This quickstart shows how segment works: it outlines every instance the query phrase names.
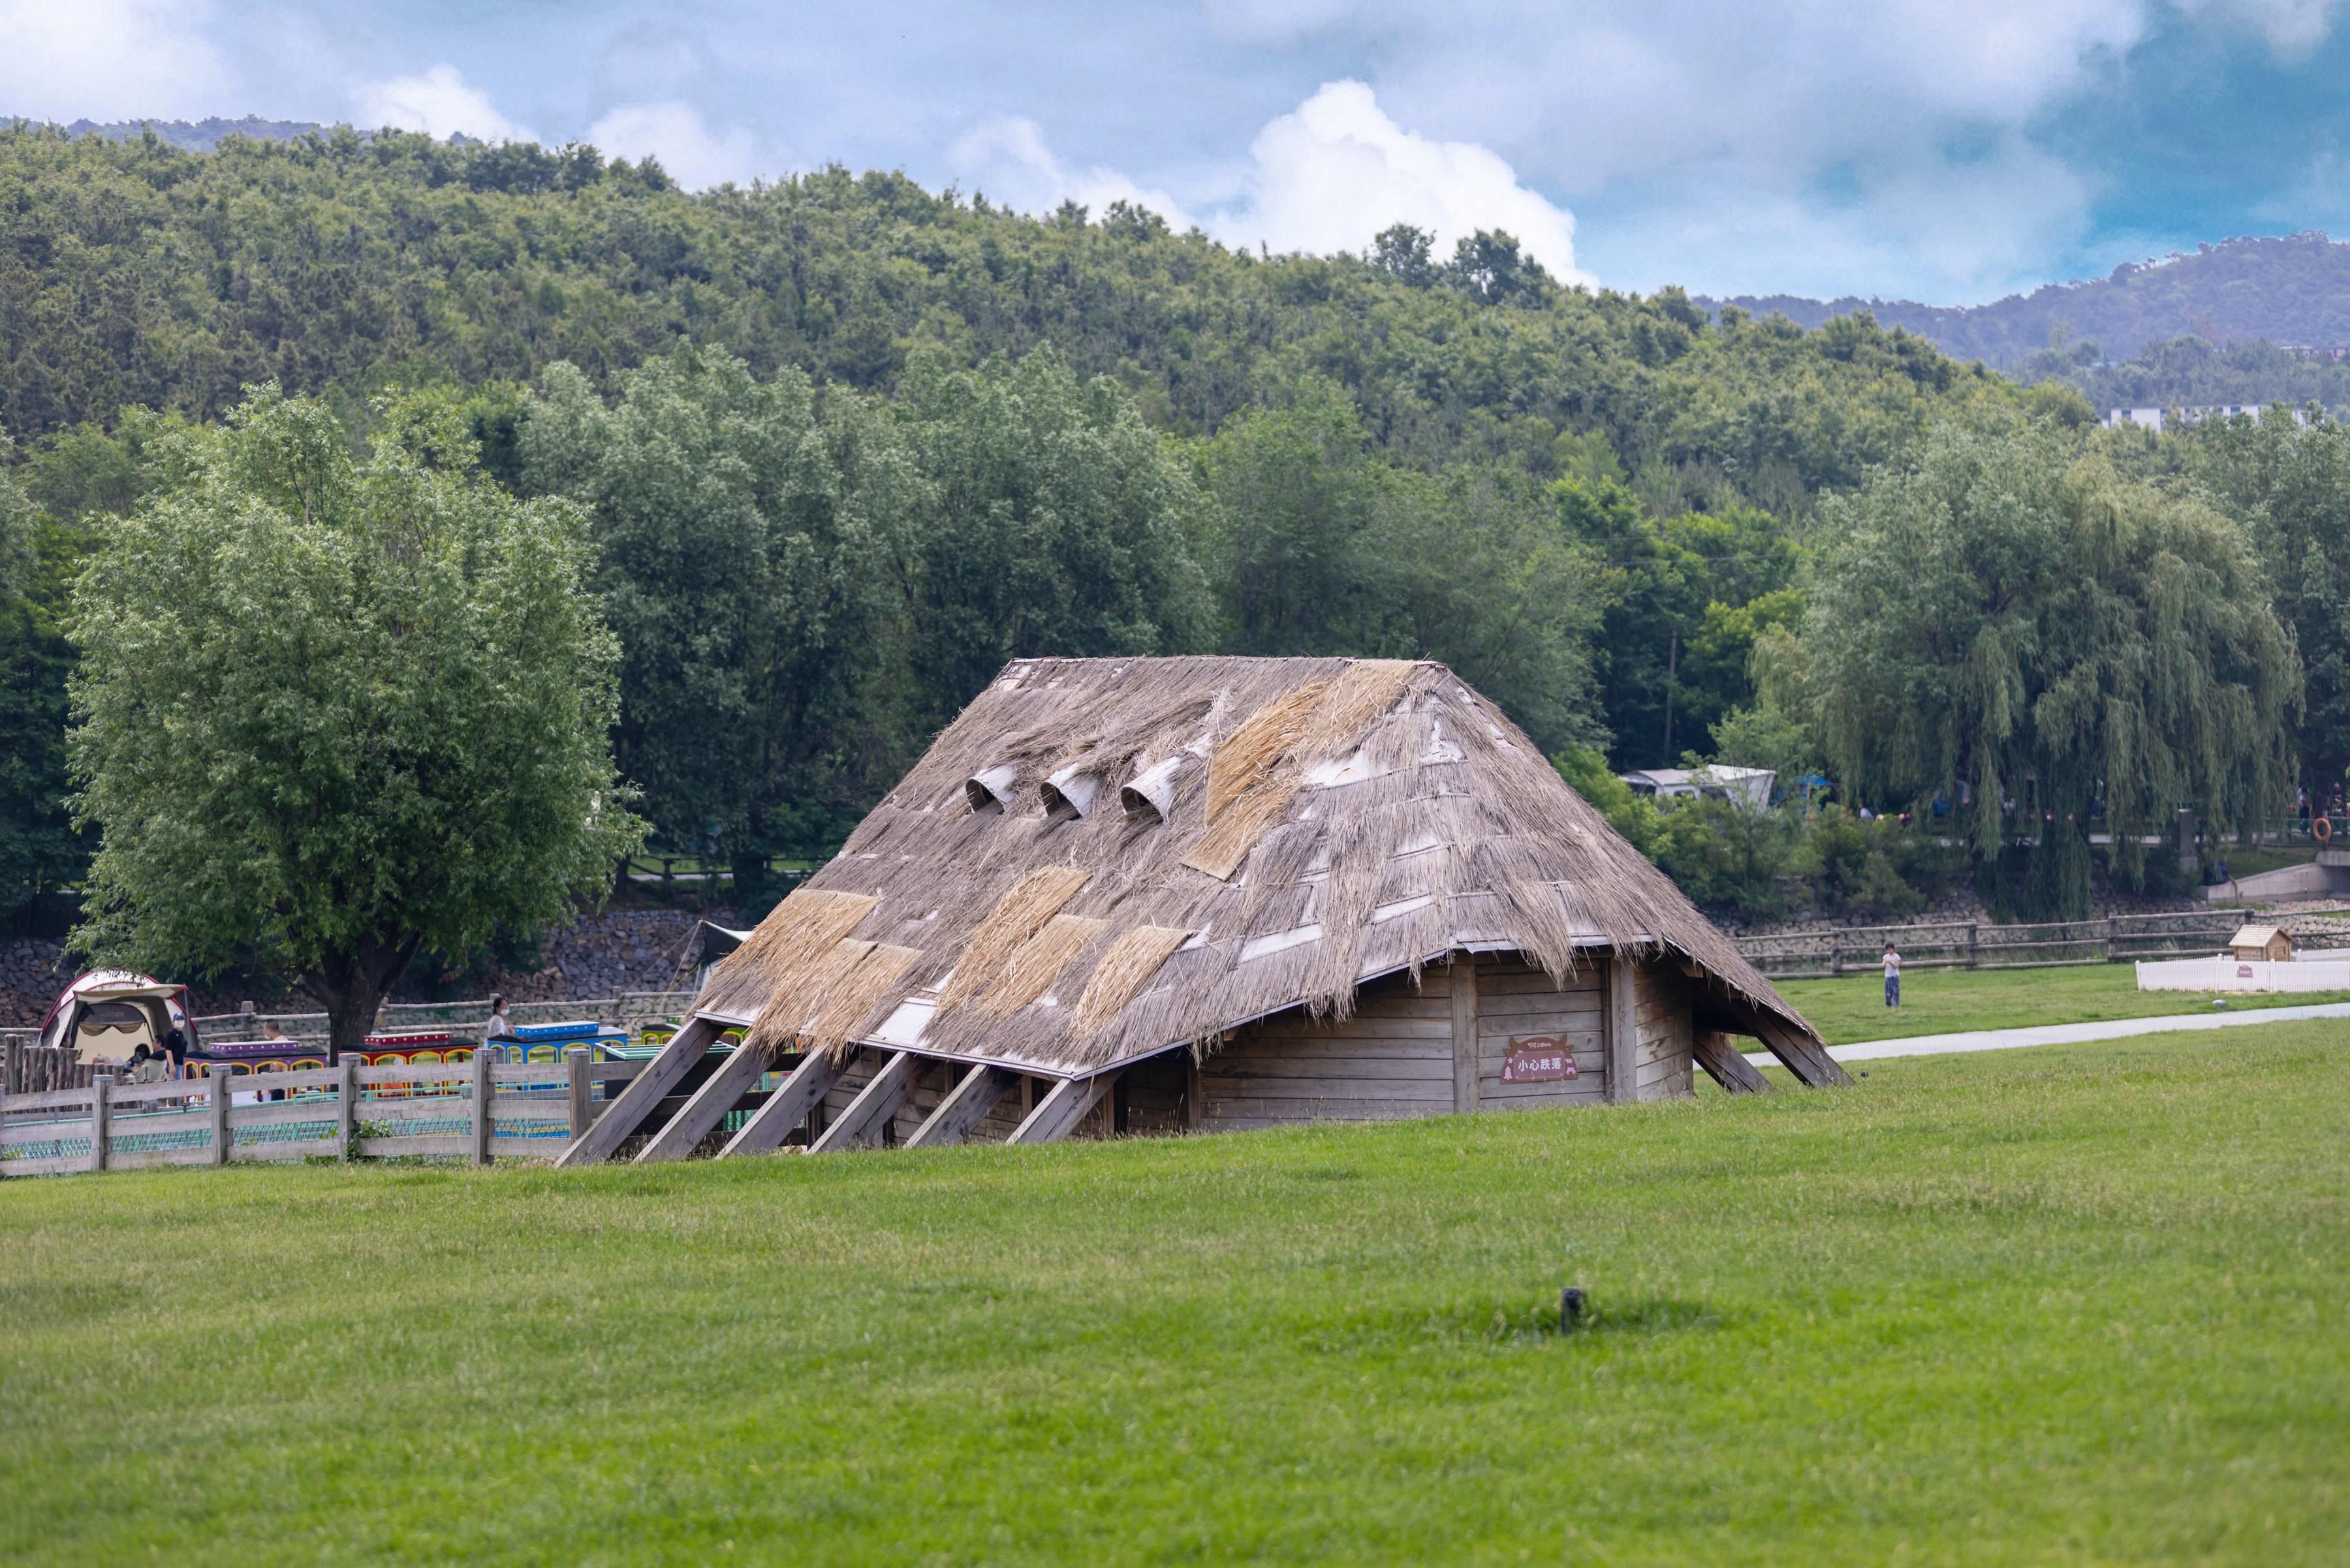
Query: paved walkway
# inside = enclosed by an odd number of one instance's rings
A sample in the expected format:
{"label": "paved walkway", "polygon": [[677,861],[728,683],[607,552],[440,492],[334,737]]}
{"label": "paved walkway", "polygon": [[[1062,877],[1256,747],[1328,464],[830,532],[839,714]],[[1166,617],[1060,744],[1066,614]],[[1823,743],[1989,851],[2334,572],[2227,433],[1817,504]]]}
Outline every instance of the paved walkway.
{"label": "paved walkway", "polygon": [[[1954,1054],[2090,1042],[2152,1033],[2244,1026],[2316,1019],[2350,1019],[2350,1002],[2227,1011],[1946,1033],[1859,1043],[1831,1047],[1830,1054],[1839,1063],[1943,1054]],[[1759,1065],[1772,1065],[1776,1060],[1765,1053],[1748,1057]]]}

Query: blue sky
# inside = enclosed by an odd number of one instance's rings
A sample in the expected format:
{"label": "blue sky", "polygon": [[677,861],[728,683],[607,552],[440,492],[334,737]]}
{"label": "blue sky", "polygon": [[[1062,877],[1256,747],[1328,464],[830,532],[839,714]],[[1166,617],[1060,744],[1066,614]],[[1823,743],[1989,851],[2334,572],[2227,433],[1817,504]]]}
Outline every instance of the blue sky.
{"label": "blue sky", "polygon": [[1478,225],[1509,228],[1555,272],[1641,291],[1674,281],[1704,293],[1874,294],[1961,304],[2226,236],[2350,227],[2350,0],[1663,0],[1602,5],[1580,0],[1202,0],[1159,5],[554,4],[552,0],[364,0],[336,6],[284,0],[0,0],[0,111],[55,119],[258,115],[597,144],[660,160],[690,185],[776,177],[832,161],[891,169],[1026,208],[1137,200],[1235,244],[1317,251],[1360,248],[1386,223],[1407,218],[1449,237]]}

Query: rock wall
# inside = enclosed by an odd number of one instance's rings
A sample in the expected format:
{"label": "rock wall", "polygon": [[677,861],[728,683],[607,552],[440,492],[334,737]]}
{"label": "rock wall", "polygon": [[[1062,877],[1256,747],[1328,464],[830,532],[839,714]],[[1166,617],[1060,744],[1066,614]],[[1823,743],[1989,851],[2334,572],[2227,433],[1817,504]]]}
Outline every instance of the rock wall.
{"label": "rock wall", "polygon": [[[492,971],[483,981],[464,988],[480,996],[498,992],[517,1002],[599,999],[627,992],[670,990],[695,941],[699,923],[704,917],[730,926],[738,920],[733,910],[652,909],[602,910],[546,936],[540,944],[545,967],[527,972]],[[0,1028],[35,1028],[55,998],[84,968],[64,953],[61,941],[43,939],[0,940]],[[249,995],[236,988],[196,987],[191,992],[198,1015],[233,1012]],[[425,986],[412,981],[395,991],[394,1001],[435,1000]],[[681,984],[691,985],[691,969],[686,968]]]}

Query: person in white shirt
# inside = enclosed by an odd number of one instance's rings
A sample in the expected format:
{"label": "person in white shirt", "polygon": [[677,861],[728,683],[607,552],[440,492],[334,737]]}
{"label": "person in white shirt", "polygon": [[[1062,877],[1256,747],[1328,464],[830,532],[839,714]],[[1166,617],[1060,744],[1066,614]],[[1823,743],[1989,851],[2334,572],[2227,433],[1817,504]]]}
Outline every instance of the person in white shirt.
{"label": "person in white shirt", "polygon": [[1900,956],[1892,942],[1888,940],[1885,946],[1883,956],[1883,966],[1886,1006],[1897,1009],[1900,1004]]}
{"label": "person in white shirt", "polygon": [[502,996],[494,996],[491,1002],[492,1012],[485,1026],[485,1041],[512,1038],[513,1025],[506,1013],[506,999]]}

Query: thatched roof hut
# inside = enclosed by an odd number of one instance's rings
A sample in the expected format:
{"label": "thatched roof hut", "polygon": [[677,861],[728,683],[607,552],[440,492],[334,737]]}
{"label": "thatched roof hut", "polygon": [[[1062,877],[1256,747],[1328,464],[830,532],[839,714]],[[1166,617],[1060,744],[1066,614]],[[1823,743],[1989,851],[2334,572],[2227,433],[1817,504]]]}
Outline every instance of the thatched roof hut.
{"label": "thatched roof hut", "polygon": [[[1700,1037],[1731,1033],[1758,1036],[1810,1083],[1841,1079],[1813,1031],[1710,922],[1565,784],[1524,734],[1442,665],[1426,661],[1206,658],[1016,660],[966,709],[828,863],[712,972],[699,1006],[711,1025],[750,1023],[750,1046],[837,1075],[825,1093],[834,1102],[893,1064],[907,1083],[895,1116],[922,1108],[921,1072],[940,1064],[932,1110],[972,1077],[1000,1096],[1023,1079],[1078,1092],[1149,1060],[1185,1075],[1184,1126],[1211,1125],[1195,1080],[1253,1026],[1372,1039],[1381,1010],[1416,1016],[1487,971],[1504,992],[1547,998],[1558,1019],[1588,1012],[1606,1035],[1609,967],[1617,971],[1620,1064],[1601,1098],[1634,1098],[1647,1016],[1679,1017],[1679,1086],[1693,1061],[1749,1088],[1762,1082],[1735,1053]],[[1466,1066],[1447,1074],[1446,1107],[1481,1103]],[[1660,1049],[1651,1087],[1676,1085],[1672,1051]],[[1552,1032],[1575,1054],[1572,1023]]]}

